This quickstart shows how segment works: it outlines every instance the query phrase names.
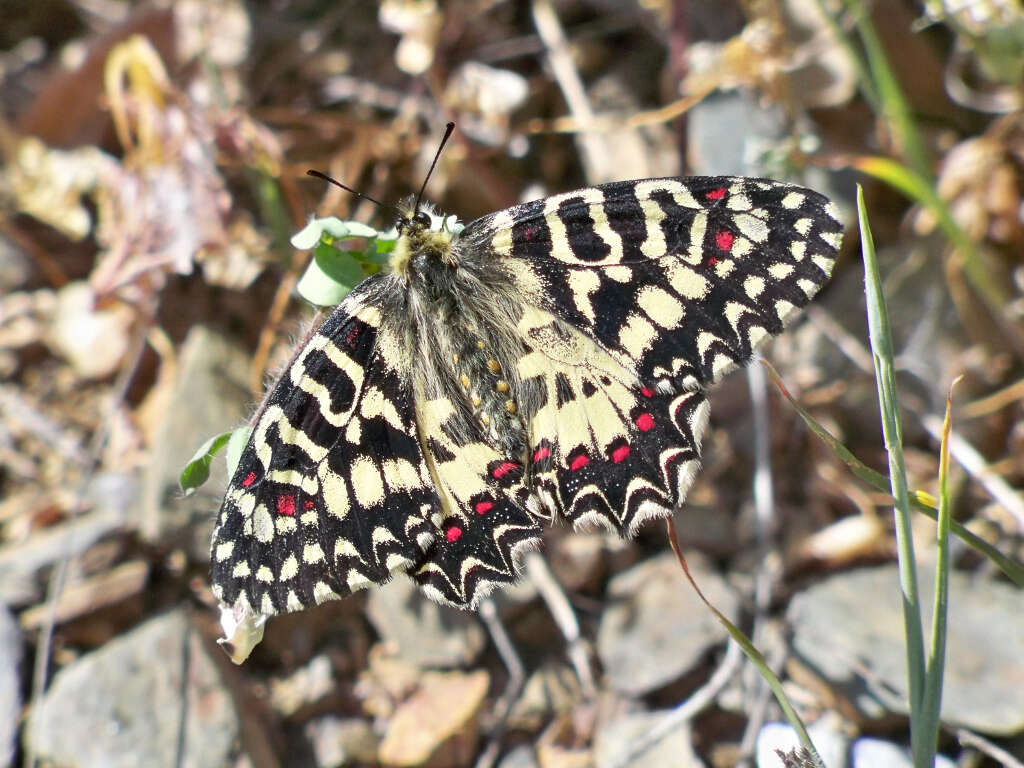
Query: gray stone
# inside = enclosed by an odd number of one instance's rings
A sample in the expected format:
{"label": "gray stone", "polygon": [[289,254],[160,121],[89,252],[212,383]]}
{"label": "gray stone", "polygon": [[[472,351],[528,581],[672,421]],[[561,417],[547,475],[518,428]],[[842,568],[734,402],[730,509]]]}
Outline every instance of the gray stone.
{"label": "gray stone", "polygon": [[240,733],[240,722],[228,692],[223,687],[214,662],[198,633],[191,630],[186,611],[178,610],[153,619],[74,662],[56,674],[46,695],[32,713],[26,727],[26,737],[40,759],[68,768],[132,768],[136,766],[205,768],[229,765],[237,755],[235,745]]}
{"label": "gray stone", "polygon": [[22,249],[12,240],[5,236],[0,236],[0,295],[6,295],[22,287],[28,280],[32,271],[32,261],[26,252]]}
{"label": "gray stone", "polygon": [[[643,695],[676,680],[693,668],[710,648],[726,639],[726,631],[693,590],[672,553],[668,552],[637,565],[613,578],[609,586],[609,603],[602,616],[597,637],[597,651],[611,687],[620,692],[632,696]],[[708,599],[726,616],[733,620],[738,610],[738,598],[721,577],[707,569],[700,558],[688,554],[689,566],[698,585]]]}
{"label": "gray stone", "polygon": [[[844,724],[841,718],[834,713],[827,713],[807,726],[808,733],[826,768],[846,768],[849,741],[843,730]],[[801,747],[799,738],[790,724],[783,722],[771,722],[763,725],[758,733],[755,749],[757,768],[780,768],[782,764],[776,750],[788,753]]]}
{"label": "gray stone", "polygon": [[497,768],[538,768],[538,763],[533,750],[530,746],[525,744],[516,747],[504,756],[498,764]]}
{"label": "gray stone", "polygon": [[13,763],[17,726],[21,713],[21,703],[19,669],[22,654],[21,635],[17,622],[5,606],[0,603],[0,767],[5,768]]}
{"label": "gray stone", "polygon": [[704,764],[693,750],[690,725],[685,723],[673,729],[662,738],[641,751],[626,758],[628,753],[654,728],[658,727],[671,712],[671,710],[627,714],[610,722],[598,730],[594,745],[595,765],[599,768],[704,768]]}
{"label": "gray stone", "polygon": [[369,722],[356,718],[343,718],[332,715],[328,715],[308,722],[304,729],[313,751],[316,768],[335,768],[356,763],[365,764],[376,764],[379,739]]}
{"label": "gray stone", "polygon": [[716,92],[703,99],[689,111],[687,122],[688,156],[694,173],[748,175],[764,174],[764,169],[759,160],[765,152],[775,148],[787,132],[785,116],[781,108],[760,104],[755,94],[739,90]]}
{"label": "gray stone", "polygon": [[[855,706],[867,718],[879,718],[891,711],[906,715],[906,660],[898,574],[895,564],[842,573],[817,584],[793,598],[788,611],[796,660]],[[942,712],[942,722],[997,736],[1009,736],[1024,730],[1024,591],[1005,584],[955,571],[950,574],[949,619]],[[926,632],[930,625],[934,574],[921,568],[918,578]]]}
{"label": "gray stone", "polygon": [[[852,768],[913,768],[914,763],[909,749],[905,746],[891,742],[870,738],[861,738],[854,742],[851,752],[851,762]],[[944,755],[936,755],[935,768],[955,768],[957,763]]]}
{"label": "gray stone", "polygon": [[183,497],[179,485],[180,472],[199,446],[211,436],[237,427],[244,423],[251,396],[247,386],[250,358],[244,350],[212,329],[197,325],[191,329],[182,347],[174,388],[163,411],[165,416],[158,429],[143,481],[140,528],[141,536],[164,546],[183,546],[196,560],[205,561],[208,557],[215,512],[219,507],[227,481],[223,453],[214,458],[208,482],[187,498]]}
{"label": "gray stone", "polygon": [[487,638],[474,613],[440,605],[428,599],[409,578],[399,577],[380,587],[370,590],[367,599],[366,616],[384,641],[392,645],[403,660],[422,667],[454,667],[471,663],[484,647]]}

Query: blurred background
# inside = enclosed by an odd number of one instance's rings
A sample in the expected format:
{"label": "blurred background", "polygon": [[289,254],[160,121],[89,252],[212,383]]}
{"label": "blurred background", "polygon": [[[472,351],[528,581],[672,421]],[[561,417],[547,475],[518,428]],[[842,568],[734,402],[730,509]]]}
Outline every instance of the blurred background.
{"label": "blurred background", "polygon": [[[0,766],[431,766],[776,766],[790,743],[774,701],[685,581],[657,524],[631,542],[555,527],[545,539],[546,564],[499,598],[489,624],[508,633],[504,659],[478,616],[434,606],[403,580],[269,624],[264,643],[238,668],[216,647],[217,613],[207,582],[209,536],[226,479],[218,456],[209,483],[185,499],[177,476],[204,439],[245,423],[313,313],[293,290],[310,257],[287,242],[311,216],[332,214],[390,228],[390,213],[304,175],[314,167],[386,203],[417,191],[448,119],[458,126],[430,181],[427,198],[465,221],[517,202],[609,180],[693,174],[742,174],[792,180],[830,195],[843,211],[848,235],[834,277],[810,312],[764,351],[798,402],[869,467],[886,470],[866,326],[854,196],[862,183],[879,252],[896,344],[909,486],[935,493],[939,427],[951,379],[964,375],[955,393],[952,486],[957,520],[1020,561],[1024,527],[1024,206],[1024,12],[1018,0],[385,0],[214,1],[0,0]],[[697,581],[716,605],[752,634],[808,722],[829,767],[908,766],[904,661],[889,498],[858,480],[755,368],[731,375],[714,394],[704,469],[675,523]],[[950,646],[940,747],[950,766],[1020,766],[1024,755],[1024,598],[988,560],[955,541]],[[915,519],[923,590],[934,558],[934,524]]]}

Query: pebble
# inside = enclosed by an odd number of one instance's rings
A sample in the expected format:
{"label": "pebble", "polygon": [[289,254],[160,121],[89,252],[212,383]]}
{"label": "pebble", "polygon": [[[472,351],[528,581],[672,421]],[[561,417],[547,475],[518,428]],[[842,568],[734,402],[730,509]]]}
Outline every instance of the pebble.
{"label": "pebble", "polygon": [[[844,572],[820,582],[794,597],[788,609],[796,661],[855,706],[865,719],[877,719],[891,712],[906,714],[906,667],[898,572],[895,564]],[[950,574],[949,618],[942,713],[943,722],[993,736],[1009,736],[1024,731],[1024,592],[1007,584],[956,571]],[[926,635],[929,629],[934,575],[922,567],[918,574]]]}
{"label": "pebble", "polygon": [[250,354],[218,332],[203,326],[195,326],[190,330],[182,347],[172,391],[163,394],[162,420],[154,427],[155,434],[142,485],[140,530],[143,537],[164,547],[184,547],[191,557],[200,562],[208,561],[215,511],[219,508],[227,481],[223,451],[212,460],[209,480],[193,494],[183,499],[179,484],[179,474],[199,446],[212,436],[244,424],[244,409],[250,398],[247,380],[251,362]]}
{"label": "pebble", "polygon": [[391,645],[397,654],[410,663],[422,667],[452,667],[470,665],[478,656],[486,644],[486,635],[474,613],[440,605],[427,598],[410,579],[401,576],[380,587],[368,591],[366,616],[383,641]]}
{"label": "pebble", "polygon": [[419,766],[428,762],[431,768],[453,768],[470,764],[475,754],[479,735],[477,719],[486,697],[490,681],[488,673],[480,670],[471,673],[453,672],[424,672],[415,693],[398,705],[389,721],[378,751],[378,761],[390,766]]}
{"label": "pebble", "polygon": [[15,742],[21,710],[21,704],[19,669],[22,653],[21,635],[18,624],[6,606],[0,604],[0,767],[5,768],[13,764],[15,753]]}
{"label": "pebble", "polygon": [[54,676],[51,686],[28,720],[25,735],[39,758],[66,768],[134,768],[138,766],[159,767],[220,768],[233,762],[240,730],[239,716],[202,639],[190,626],[186,611],[178,610],[156,617],[66,666]]}
{"label": "pebble", "polygon": [[654,728],[658,726],[671,714],[671,710],[627,714],[612,721],[597,731],[594,747],[595,768],[704,768],[705,764],[694,752],[689,724],[684,723],[673,729],[662,738],[638,754],[633,755],[628,761],[623,761],[629,748]]}
{"label": "pebble", "polygon": [[[691,670],[702,660],[709,649],[726,639],[725,630],[696,594],[683,573],[673,553],[668,552],[637,565],[613,578],[609,586],[607,607],[602,615],[597,637],[597,651],[611,687],[621,693],[631,696],[641,696],[675,681]],[[707,568],[702,558],[687,555],[691,572],[706,597],[727,617],[734,618],[738,611],[738,598],[721,577]]]}
{"label": "pebble", "polygon": [[338,768],[355,763],[364,764],[376,764],[379,739],[368,721],[355,718],[343,718],[332,715],[328,715],[307,722],[304,731],[313,751],[316,768]]}

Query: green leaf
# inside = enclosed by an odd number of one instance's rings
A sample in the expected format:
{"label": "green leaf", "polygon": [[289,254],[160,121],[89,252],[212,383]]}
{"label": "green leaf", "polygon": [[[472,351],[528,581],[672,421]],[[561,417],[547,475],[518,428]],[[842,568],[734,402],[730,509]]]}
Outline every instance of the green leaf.
{"label": "green leaf", "polygon": [[181,472],[179,482],[183,492],[186,497],[191,495],[208,480],[210,472],[210,465],[214,456],[228,443],[232,433],[224,432],[208,439],[200,446]]}
{"label": "green leaf", "polygon": [[234,476],[243,451],[247,443],[252,432],[252,427],[247,425],[239,428],[230,433],[225,454],[227,469],[227,476],[230,478]]}

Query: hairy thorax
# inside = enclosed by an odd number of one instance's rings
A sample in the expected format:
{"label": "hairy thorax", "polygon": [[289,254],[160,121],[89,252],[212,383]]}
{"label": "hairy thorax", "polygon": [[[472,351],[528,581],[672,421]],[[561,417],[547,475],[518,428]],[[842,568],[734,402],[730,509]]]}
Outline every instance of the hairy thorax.
{"label": "hairy thorax", "polygon": [[492,257],[463,249],[456,234],[408,225],[390,259],[393,287],[402,311],[388,314],[398,326],[394,329],[413,352],[410,359],[417,410],[440,407],[451,411],[442,426],[443,436],[424,435],[424,439],[438,437],[459,447],[474,442],[487,442],[509,457],[522,457],[527,449],[526,424],[534,399],[529,385],[520,380],[515,364],[528,351],[515,328],[524,311],[512,289],[510,277]]}

